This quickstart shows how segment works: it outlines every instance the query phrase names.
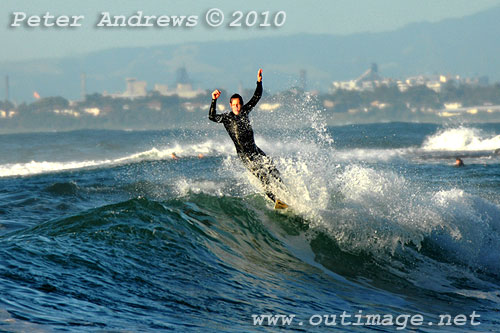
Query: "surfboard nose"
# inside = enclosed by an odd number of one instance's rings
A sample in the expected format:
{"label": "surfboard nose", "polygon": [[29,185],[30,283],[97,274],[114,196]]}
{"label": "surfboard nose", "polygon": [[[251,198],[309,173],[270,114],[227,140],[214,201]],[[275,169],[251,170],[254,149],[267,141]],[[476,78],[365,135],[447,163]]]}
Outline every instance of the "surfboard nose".
{"label": "surfboard nose", "polygon": [[274,209],[283,209],[288,208],[288,205],[287,204],[283,202],[278,199],[275,201],[275,205]]}

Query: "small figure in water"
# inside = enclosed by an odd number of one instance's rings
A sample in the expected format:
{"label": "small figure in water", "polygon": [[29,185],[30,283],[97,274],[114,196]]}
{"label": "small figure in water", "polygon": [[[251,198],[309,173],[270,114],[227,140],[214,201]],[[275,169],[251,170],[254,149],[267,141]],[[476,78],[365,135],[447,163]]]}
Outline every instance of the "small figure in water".
{"label": "small figure in water", "polygon": [[463,160],[457,157],[454,166],[459,167],[463,167],[464,165],[463,161],[461,161]]}
{"label": "small figure in water", "polygon": [[272,201],[276,203],[276,207],[281,207],[282,202],[278,200],[275,195],[271,190],[272,185],[282,184],[279,172],[274,165],[272,161],[255,143],[253,130],[248,115],[261,98],[263,90],[262,83],[262,69],[259,69],[257,76],[257,85],[253,96],[247,104],[243,104],[243,98],[238,94],[231,95],[230,102],[231,111],[223,114],[217,114],[216,109],[216,103],[221,94],[220,90],[214,90],[212,94],[212,100],[209,115],[209,120],[219,123],[223,123],[226,130],[235,145],[236,151],[239,157],[247,169],[262,182],[266,194]]}

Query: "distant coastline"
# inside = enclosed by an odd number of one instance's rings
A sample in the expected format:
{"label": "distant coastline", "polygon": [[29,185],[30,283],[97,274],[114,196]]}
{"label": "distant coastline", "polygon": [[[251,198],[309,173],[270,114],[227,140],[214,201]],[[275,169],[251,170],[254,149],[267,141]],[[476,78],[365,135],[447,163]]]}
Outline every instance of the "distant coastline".
{"label": "distant coastline", "polygon": [[[328,93],[312,92],[296,87],[274,94],[266,92],[256,112],[265,113],[280,112],[284,114],[311,112],[319,112],[327,125],[340,125],[353,123],[402,122],[426,122],[430,123],[457,122],[500,122],[500,84],[486,85],[460,85],[450,82],[437,92],[423,85],[418,85],[402,91],[395,85],[390,86],[382,85],[366,91],[337,89]],[[138,130],[152,130],[188,127],[196,127],[206,122],[210,98],[209,94],[203,91],[199,91],[191,96],[164,95],[154,91],[139,97],[112,96],[99,94],[86,95],[82,101],[70,101],[62,97],[41,97],[33,103],[16,105],[8,101],[0,102],[0,133],[32,132],[41,131],[62,131],[83,129]],[[291,122],[288,126],[300,126],[300,115],[295,124]],[[229,92],[223,91],[223,98],[228,98]],[[221,102],[220,111],[224,111],[225,105]],[[252,95],[247,90],[243,95]]]}

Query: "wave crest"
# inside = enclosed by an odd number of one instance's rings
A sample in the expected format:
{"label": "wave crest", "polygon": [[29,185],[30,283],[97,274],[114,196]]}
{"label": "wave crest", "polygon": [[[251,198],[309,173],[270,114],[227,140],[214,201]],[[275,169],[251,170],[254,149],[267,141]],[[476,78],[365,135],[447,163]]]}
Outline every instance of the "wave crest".
{"label": "wave crest", "polygon": [[491,134],[479,129],[463,127],[456,128],[450,128],[444,129],[431,136],[426,138],[422,146],[422,149],[427,150],[461,151],[470,151],[493,150],[500,148],[500,135]]}

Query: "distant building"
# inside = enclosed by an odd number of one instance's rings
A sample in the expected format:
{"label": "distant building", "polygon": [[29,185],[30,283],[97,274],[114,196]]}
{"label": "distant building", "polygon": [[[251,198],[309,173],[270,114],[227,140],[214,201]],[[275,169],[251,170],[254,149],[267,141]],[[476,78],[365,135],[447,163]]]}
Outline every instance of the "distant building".
{"label": "distant building", "polygon": [[147,81],[139,81],[135,78],[126,78],[126,89],[123,93],[119,93],[109,94],[106,92],[103,93],[104,96],[109,96],[115,98],[127,98],[132,99],[140,97],[144,97],[147,96],[147,91],[146,89],[147,85]]}
{"label": "distant building", "polygon": [[430,81],[426,83],[427,88],[428,88],[436,92],[436,93],[440,93],[441,91],[442,86],[441,82],[437,81]]}
{"label": "distant building", "polygon": [[402,92],[407,91],[409,88],[419,86],[425,86],[439,94],[444,86],[449,84],[460,85],[458,84],[488,85],[489,81],[488,77],[485,76],[477,78],[462,78],[458,75],[445,75],[441,74],[431,75],[421,75],[408,77],[405,79],[394,81],[390,79],[381,77],[379,73],[377,64],[373,63],[369,69],[356,79],[347,81],[334,81],[330,89],[332,93],[340,89],[354,91],[372,91],[376,88],[382,86],[391,86],[395,85]]}
{"label": "distant building", "polygon": [[356,80],[352,80],[348,81],[335,81],[332,83],[333,87],[333,91],[340,89],[345,90],[360,90],[358,89]]}
{"label": "distant building", "polygon": [[7,74],[5,77],[5,102],[8,102],[10,98],[9,93],[9,77]]}
{"label": "distant building", "polygon": [[168,85],[159,84],[155,84],[153,91],[154,91],[162,95],[168,96],[170,92],[168,88]]}
{"label": "distant building", "polygon": [[182,98],[191,99],[189,98],[194,98],[202,94],[206,94],[206,91],[200,89],[194,90],[191,84],[186,84],[178,83],[175,89],[169,89],[167,85],[159,84],[155,84],[154,91],[164,96],[172,96],[176,95]]}
{"label": "distant building", "polygon": [[[174,89],[169,88],[168,85],[162,84],[155,84],[152,91],[164,96],[172,96],[176,95],[186,99],[194,98],[202,94],[207,94],[205,90],[198,89],[194,90],[185,67],[181,67],[176,72],[176,81]],[[126,78],[126,90],[122,93],[109,94],[106,92],[103,93],[104,96],[109,96],[115,98],[127,98],[131,99],[148,96],[147,85],[147,81],[140,81],[135,78]],[[152,108],[156,109],[158,108],[155,104]]]}
{"label": "distant building", "polygon": [[0,118],[12,118],[18,114],[18,112],[13,110],[0,110]]}
{"label": "distant building", "polygon": [[398,80],[396,83],[397,86],[399,91],[403,92],[407,90],[408,90],[409,86],[405,81]]}
{"label": "distant building", "polygon": [[300,72],[299,85],[302,90],[306,91],[307,87],[307,71],[305,69],[301,69]]}
{"label": "distant building", "polygon": [[444,106],[446,110],[459,110],[457,109],[462,108],[462,104],[458,102],[453,102],[455,103],[444,103]]}
{"label": "distant building", "polygon": [[126,78],[127,86],[126,90],[124,94],[123,93],[124,97],[134,98],[139,97],[145,97],[147,94],[146,88],[147,86],[147,82],[145,81],[138,81],[134,78]]}
{"label": "distant building", "polygon": [[378,71],[378,65],[374,63],[372,63],[371,67],[356,80],[359,83],[367,82],[371,82],[382,81],[382,79],[379,74]]}
{"label": "distant building", "polygon": [[378,66],[376,63],[372,63],[371,67],[362,74],[361,76],[354,80],[344,81],[334,81],[331,88],[332,92],[333,92],[339,89],[346,90],[368,91],[372,91],[376,88],[382,86],[388,86],[394,83],[391,79],[382,78],[378,72]]}
{"label": "distant building", "polygon": [[83,73],[81,75],[81,100],[84,101],[85,101],[87,93],[86,84],[86,75],[87,74]]}
{"label": "distant building", "polygon": [[191,81],[188,74],[187,70],[184,66],[179,68],[178,68],[176,72],[176,84],[191,84]]}

